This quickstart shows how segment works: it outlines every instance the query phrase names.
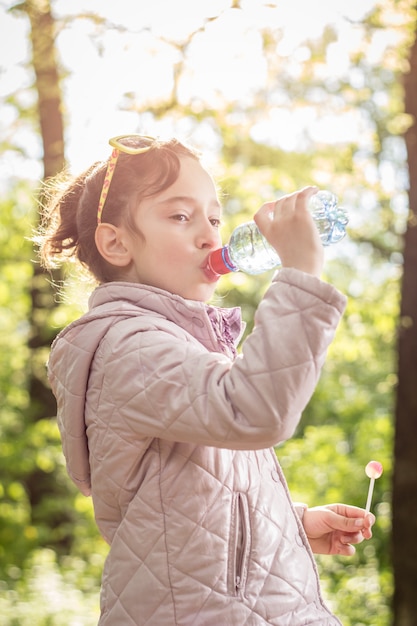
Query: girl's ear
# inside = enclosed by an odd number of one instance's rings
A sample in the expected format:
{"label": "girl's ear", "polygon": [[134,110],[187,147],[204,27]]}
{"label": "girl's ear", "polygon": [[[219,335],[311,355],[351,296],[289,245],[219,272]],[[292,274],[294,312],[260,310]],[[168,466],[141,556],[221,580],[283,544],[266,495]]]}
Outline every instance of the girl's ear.
{"label": "girl's ear", "polygon": [[120,267],[126,267],[132,261],[132,256],[130,251],[124,240],[125,233],[118,227],[108,223],[101,223],[96,227],[95,238],[95,243],[100,254],[106,261],[112,265]]}

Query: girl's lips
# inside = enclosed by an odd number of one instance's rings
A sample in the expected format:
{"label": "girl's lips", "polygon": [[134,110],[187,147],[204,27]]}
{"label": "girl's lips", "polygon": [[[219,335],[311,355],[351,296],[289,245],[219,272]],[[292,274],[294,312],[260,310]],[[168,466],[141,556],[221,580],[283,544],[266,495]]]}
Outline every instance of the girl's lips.
{"label": "girl's lips", "polygon": [[204,265],[201,268],[209,282],[216,282],[220,277],[220,275],[215,272],[214,272],[209,263],[209,255],[206,260]]}

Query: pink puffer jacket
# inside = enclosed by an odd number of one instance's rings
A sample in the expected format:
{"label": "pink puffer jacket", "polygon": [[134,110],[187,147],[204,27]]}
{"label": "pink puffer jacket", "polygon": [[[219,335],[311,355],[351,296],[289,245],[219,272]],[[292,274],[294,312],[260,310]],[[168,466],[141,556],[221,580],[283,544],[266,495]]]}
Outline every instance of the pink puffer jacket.
{"label": "pink puffer jacket", "polygon": [[294,269],[281,269],[258,308],[255,327],[237,357],[234,345],[242,333],[239,309],[226,310],[188,300],[151,287],[128,283],[109,283],[98,288],[91,297],[89,312],[62,332],[53,344],[49,365],[50,380],[58,403],[58,417],[69,474],[84,494],[92,494],[98,527],[111,546],[103,577],[100,626],[299,626],[303,625],[332,626],[340,624],[322,601],[315,562],[272,446],[292,435],[316,385],[327,349],[345,305],[345,298],[330,285]]}

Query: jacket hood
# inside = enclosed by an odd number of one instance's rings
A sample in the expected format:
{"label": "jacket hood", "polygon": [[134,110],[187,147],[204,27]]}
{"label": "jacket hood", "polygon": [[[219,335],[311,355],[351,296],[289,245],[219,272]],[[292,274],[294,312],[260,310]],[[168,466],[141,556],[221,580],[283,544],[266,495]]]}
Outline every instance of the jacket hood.
{"label": "jacket hood", "polygon": [[131,283],[115,282],[102,285],[93,292],[90,298],[88,312],[59,333],[52,345],[48,366],[48,377],[57,402],[57,418],[69,475],[73,481],[84,495],[90,495],[91,491],[89,454],[84,417],[84,410],[90,370],[97,348],[111,326],[118,321],[132,317],[155,316],[172,322],[190,332],[204,345],[212,350],[215,345],[219,351],[232,353],[244,330],[241,319],[239,308],[224,309],[208,305],[202,302],[188,300],[157,288]]}

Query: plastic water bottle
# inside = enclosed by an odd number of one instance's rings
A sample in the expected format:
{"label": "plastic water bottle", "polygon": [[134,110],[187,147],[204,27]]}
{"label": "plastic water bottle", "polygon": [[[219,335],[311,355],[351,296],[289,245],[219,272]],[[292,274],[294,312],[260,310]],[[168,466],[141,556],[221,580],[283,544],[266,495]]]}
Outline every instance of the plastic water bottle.
{"label": "plastic water bottle", "polygon": [[[262,273],[280,265],[280,260],[276,251],[261,234],[254,221],[250,221],[239,226],[233,231],[228,245],[211,253],[208,262],[208,267],[214,274],[219,275],[240,270],[246,273],[254,275]],[[325,246],[339,242],[345,236],[348,219],[346,210],[338,206],[338,199],[334,194],[328,191],[320,191],[310,198],[309,207],[320,234],[321,241]]]}

